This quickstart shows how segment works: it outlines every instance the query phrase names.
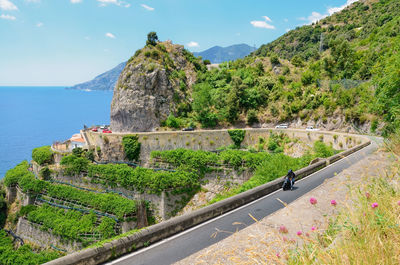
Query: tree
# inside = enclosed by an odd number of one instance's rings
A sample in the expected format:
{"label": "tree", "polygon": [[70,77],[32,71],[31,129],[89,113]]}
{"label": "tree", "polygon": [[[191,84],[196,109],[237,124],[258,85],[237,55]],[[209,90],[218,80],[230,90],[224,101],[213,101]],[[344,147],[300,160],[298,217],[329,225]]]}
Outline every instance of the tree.
{"label": "tree", "polygon": [[156,32],[150,32],[149,34],[148,32],[147,38],[146,45],[150,45],[154,46],[156,45],[158,41],[158,37]]}

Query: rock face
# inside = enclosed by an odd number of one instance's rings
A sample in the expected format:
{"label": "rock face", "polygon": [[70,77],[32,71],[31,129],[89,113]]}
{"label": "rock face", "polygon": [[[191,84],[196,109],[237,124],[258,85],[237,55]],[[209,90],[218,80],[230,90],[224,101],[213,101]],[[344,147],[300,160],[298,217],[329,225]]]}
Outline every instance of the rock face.
{"label": "rock face", "polygon": [[196,72],[193,62],[198,63],[197,68],[202,67],[192,55],[184,50],[183,46],[178,45],[174,45],[170,42],[163,42],[153,46],[148,46],[136,52],[135,56],[130,59],[121,74],[114,90],[114,94],[111,106],[111,129],[116,132],[136,132],[153,131],[160,126],[161,121],[165,120],[170,114],[175,114],[180,111],[179,107],[189,105],[189,93],[191,86],[196,80]]}

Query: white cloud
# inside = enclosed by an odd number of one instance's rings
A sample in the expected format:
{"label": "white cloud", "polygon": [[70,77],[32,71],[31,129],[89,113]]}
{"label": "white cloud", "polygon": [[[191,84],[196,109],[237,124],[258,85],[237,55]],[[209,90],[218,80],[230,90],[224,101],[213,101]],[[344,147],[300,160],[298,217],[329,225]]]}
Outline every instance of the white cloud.
{"label": "white cloud", "polygon": [[0,9],[5,10],[9,10],[7,11],[14,10],[18,10],[17,6],[10,1],[8,0],[0,0]]}
{"label": "white cloud", "polygon": [[273,21],[267,16],[263,16],[266,21],[271,22]]}
{"label": "white cloud", "polygon": [[272,21],[269,17],[265,16],[262,17],[266,20],[264,21],[251,21],[250,23],[255,27],[260,28],[271,29],[275,29],[275,26],[272,25],[267,23],[268,22],[272,22]]}
{"label": "white cloud", "polygon": [[100,3],[99,5],[100,7],[104,7],[108,5],[109,4],[113,4],[115,5],[124,7],[129,8],[131,5],[128,3],[124,1],[114,0],[96,0]]}
{"label": "white cloud", "polygon": [[188,43],[187,46],[190,47],[199,47],[199,44],[196,42],[192,41]]}
{"label": "white cloud", "polygon": [[286,18],[285,17],[284,22],[288,22],[289,20]]}
{"label": "white cloud", "polygon": [[313,11],[315,12],[312,12],[310,16],[306,19],[311,23],[313,23],[318,21],[328,16],[326,15],[328,14],[321,14],[317,12]]}
{"label": "white cloud", "polygon": [[149,11],[154,11],[155,9],[154,8],[149,6],[145,4],[141,4],[142,7]]}
{"label": "white cloud", "polygon": [[312,12],[311,15],[306,18],[304,17],[299,18],[299,20],[307,21],[308,23],[306,24],[310,24],[318,21],[324,18],[342,10],[348,6],[358,1],[359,0],[347,0],[346,3],[338,7],[328,7],[326,11],[326,13],[322,14],[318,12]]}
{"label": "white cloud", "polygon": [[1,14],[0,17],[0,19],[11,20],[16,20],[16,17],[11,15],[7,15]]}
{"label": "white cloud", "polygon": [[73,4],[81,3],[83,1],[81,0],[71,0],[69,1]]}
{"label": "white cloud", "polygon": [[36,27],[42,27],[44,24],[45,23],[39,22],[36,24]]}
{"label": "white cloud", "polygon": [[116,38],[114,34],[108,32],[108,33],[105,34],[106,37],[114,39]]}

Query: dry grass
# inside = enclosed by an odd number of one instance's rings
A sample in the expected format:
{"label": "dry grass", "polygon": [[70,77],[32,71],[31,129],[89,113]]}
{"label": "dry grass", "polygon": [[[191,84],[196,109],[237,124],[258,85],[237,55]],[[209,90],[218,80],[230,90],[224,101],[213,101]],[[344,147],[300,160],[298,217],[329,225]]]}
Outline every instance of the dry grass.
{"label": "dry grass", "polygon": [[[345,207],[334,221],[330,222],[329,228],[323,233],[319,235],[314,239],[308,239],[304,245],[288,252],[287,264],[400,264],[400,188],[398,172],[398,168],[394,168],[392,175],[382,175],[378,177],[367,177],[361,186],[354,187],[350,187],[352,203]],[[375,202],[378,206],[375,208],[371,207]],[[395,167],[399,167],[396,162]]]}

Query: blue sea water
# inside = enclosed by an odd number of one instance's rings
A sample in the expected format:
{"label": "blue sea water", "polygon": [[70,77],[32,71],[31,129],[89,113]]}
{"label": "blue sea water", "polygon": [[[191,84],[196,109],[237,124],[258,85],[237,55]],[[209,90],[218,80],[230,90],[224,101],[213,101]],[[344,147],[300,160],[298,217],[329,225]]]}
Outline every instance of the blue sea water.
{"label": "blue sea water", "polygon": [[0,87],[0,179],[3,177],[6,171],[22,161],[31,159],[31,152],[33,148],[45,145],[50,145],[55,141],[66,140],[83,128],[84,124],[89,126],[96,124],[109,124],[110,116],[110,105],[112,98],[112,91],[89,91],[67,90],[62,87]]}

